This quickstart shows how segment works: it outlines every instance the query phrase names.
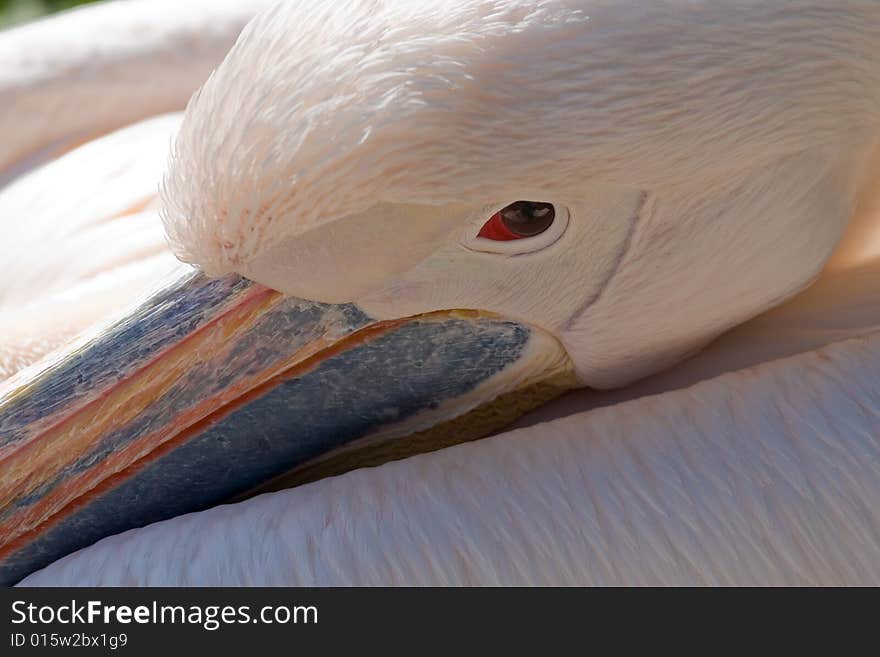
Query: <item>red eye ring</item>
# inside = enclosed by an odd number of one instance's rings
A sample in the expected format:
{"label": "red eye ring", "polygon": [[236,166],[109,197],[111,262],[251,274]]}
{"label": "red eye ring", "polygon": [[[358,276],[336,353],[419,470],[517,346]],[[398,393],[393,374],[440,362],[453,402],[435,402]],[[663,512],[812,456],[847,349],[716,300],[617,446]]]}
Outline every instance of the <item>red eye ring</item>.
{"label": "red eye ring", "polygon": [[477,237],[481,237],[496,241],[508,241],[522,239],[522,236],[518,235],[513,232],[505,225],[500,212],[493,215],[482,227]]}
{"label": "red eye ring", "polygon": [[482,227],[477,236],[495,241],[511,241],[535,236],[547,230],[553,223],[555,216],[555,210],[552,204],[542,202],[518,201],[503,208],[492,216]]}

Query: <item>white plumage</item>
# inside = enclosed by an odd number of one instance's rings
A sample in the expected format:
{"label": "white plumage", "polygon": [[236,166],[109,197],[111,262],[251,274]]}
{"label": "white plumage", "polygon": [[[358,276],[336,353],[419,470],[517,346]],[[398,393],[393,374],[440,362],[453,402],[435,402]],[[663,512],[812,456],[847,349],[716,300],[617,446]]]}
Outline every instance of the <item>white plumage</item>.
{"label": "white plumage", "polygon": [[[480,441],[128,532],[70,556],[26,580],[26,584],[857,583],[880,582],[880,444],[878,438],[877,252],[869,242],[877,224],[880,107],[880,11],[872,1],[831,8],[813,1],[728,7],[718,2],[664,2],[642,7],[596,1],[461,0],[433,4],[352,1],[328,4],[286,2],[257,18],[187,110],[164,186],[165,227],[178,254],[216,274],[233,270],[301,297],[354,302],[378,318],[394,318],[444,308],[480,308],[538,326],[559,337],[584,384],[611,388],[657,372],[698,350],[722,332],[784,301],[815,279],[850,223],[825,276],[801,297],[747,322],[680,367],[612,393],[584,392],[549,411],[629,401]],[[529,251],[488,253],[470,235],[488,213],[518,198],[550,199],[569,214],[564,233]],[[64,89],[48,84],[49,92],[2,89],[36,101]],[[0,208],[23,195],[20,180],[0,195]],[[43,139],[32,130],[31,150],[63,137],[61,129]],[[216,10],[234,24],[240,15],[230,3]],[[114,125],[109,111],[96,130]],[[120,123],[136,117],[123,106]]]}
{"label": "white plumage", "polygon": [[265,585],[516,584],[861,585],[880,582],[880,345],[877,336],[840,343],[812,353],[717,378],[690,388],[573,416],[433,453],[182,517],[106,539],[24,580],[26,585]]}

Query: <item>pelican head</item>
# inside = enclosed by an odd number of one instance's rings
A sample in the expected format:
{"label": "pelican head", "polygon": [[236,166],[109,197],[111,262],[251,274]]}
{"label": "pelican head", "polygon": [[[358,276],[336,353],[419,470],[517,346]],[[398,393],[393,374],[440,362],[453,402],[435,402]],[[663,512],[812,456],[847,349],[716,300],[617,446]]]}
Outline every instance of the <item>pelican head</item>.
{"label": "pelican head", "polygon": [[[17,379],[4,394],[7,463],[21,468],[0,493],[7,536],[2,555],[9,581],[100,536],[220,502],[351,445],[406,440],[528,390],[536,404],[535,386],[620,387],[681,361],[725,331],[795,295],[818,275],[870,185],[864,173],[877,156],[879,71],[875,64],[878,24],[871,2],[799,11],[762,2],[726,7],[718,3],[488,0],[424,3],[364,0],[283,2],[254,19],[187,108],[162,186],[163,222],[171,247],[181,260],[196,266],[59,360]],[[479,424],[481,435],[497,426],[497,418]]]}
{"label": "pelican head", "polygon": [[[869,31],[843,29],[851,18],[784,15],[788,30],[756,34],[762,21],[783,20],[776,8],[757,8],[755,16],[722,22],[718,7],[672,2],[637,8],[602,2],[459,2],[428,5],[350,1],[337,6],[286,3],[256,19],[188,108],[165,184],[165,228],[178,255],[214,276],[235,272],[293,296],[331,303],[354,303],[372,317],[391,320],[447,309],[477,309],[540,327],[562,343],[582,386],[617,387],[675,362],[724,331],[794,294],[817,275],[855,209],[877,125],[877,84],[866,84]],[[553,221],[536,235],[499,242],[482,229],[495,214],[521,200],[552,206]]]}

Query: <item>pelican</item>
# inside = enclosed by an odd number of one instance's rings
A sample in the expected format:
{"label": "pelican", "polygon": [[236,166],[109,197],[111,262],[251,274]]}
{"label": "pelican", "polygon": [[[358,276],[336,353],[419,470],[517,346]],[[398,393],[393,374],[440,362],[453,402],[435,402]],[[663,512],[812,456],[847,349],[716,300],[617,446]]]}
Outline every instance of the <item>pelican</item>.
{"label": "pelican", "polygon": [[373,1],[186,4],[132,0],[72,12],[0,36],[3,247],[1,364],[9,378],[0,389],[0,576],[26,585],[383,584],[880,584],[880,241],[880,5],[867,0],[833,6],[814,0],[773,3],[466,0],[432,3]]}

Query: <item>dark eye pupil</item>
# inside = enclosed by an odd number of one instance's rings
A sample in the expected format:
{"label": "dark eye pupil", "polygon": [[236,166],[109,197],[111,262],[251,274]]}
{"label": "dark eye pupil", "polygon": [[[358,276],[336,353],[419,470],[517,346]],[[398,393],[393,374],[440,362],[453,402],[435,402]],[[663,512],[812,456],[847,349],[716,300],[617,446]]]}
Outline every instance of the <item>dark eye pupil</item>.
{"label": "dark eye pupil", "polygon": [[528,237],[540,234],[552,225],[555,217],[555,210],[552,204],[540,202],[518,201],[503,208],[500,213],[504,225],[512,232],[523,237]]}

